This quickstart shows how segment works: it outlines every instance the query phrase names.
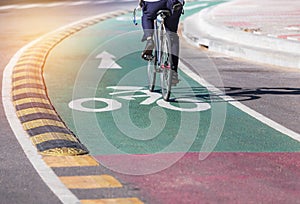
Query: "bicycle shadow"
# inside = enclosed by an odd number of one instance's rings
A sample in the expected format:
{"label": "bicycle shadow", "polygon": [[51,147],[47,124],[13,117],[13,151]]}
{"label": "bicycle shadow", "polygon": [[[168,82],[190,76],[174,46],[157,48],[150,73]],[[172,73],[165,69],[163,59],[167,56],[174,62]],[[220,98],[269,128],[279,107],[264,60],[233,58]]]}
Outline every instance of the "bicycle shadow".
{"label": "bicycle shadow", "polygon": [[258,100],[264,96],[269,95],[287,96],[290,95],[300,95],[300,88],[282,87],[263,87],[253,88],[231,87],[219,87],[215,90],[219,91],[208,91],[208,89],[204,87],[172,87],[172,93],[170,101],[176,103],[177,99],[184,98],[192,98],[196,99],[200,101],[212,103],[221,102],[231,102],[238,101],[240,102],[254,100]]}

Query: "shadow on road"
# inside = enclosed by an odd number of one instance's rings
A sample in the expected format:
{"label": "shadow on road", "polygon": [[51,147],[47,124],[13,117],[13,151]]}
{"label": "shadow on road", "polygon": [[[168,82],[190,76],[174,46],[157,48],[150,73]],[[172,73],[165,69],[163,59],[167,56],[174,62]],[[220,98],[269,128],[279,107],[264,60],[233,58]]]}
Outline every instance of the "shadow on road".
{"label": "shadow on road", "polygon": [[[287,87],[277,88],[268,87],[252,88],[230,87],[217,88],[223,92],[221,93],[216,93],[208,92],[205,87],[192,87],[192,89],[189,87],[182,87],[178,88],[173,88],[172,90],[177,99],[180,98],[195,98],[202,101],[211,103],[229,101],[243,101],[256,100],[260,99],[264,95],[300,95],[300,88],[291,88]],[[176,98],[171,101],[176,102]]]}

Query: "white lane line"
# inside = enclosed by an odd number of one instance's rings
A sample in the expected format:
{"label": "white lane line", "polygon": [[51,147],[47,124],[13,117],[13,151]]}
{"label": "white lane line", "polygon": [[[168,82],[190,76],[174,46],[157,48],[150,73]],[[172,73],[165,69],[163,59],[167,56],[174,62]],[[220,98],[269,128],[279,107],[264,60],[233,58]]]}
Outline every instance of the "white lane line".
{"label": "white lane line", "polygon": [[41,7],[44,5],[42,4],[27,4],[25,5],[21,5],[15,6],[15,9],[27,9]]}
{"label": "white lane line", "polygon": [[13,9],[17,6],[13,5],[10,5],[6,6],[2,6],[1,5],[0,10],[6,10]]}
{"label": "white lane line", "polygon": [[76,6],[88,4],[92,3],[89,1],[79,1],[77,2],[70,3],[67,5],[72,6]]}
{"label": "white lane line", "polygon": [[43,5],[39,8],[46,8],[55,7],[67,5],[63,2],[58,2],[60,3],[55,3],[41,4]]}
{"label": "white lane line", "polygon": [[45,38],[54,34],[58,32],[79,24],[85,22],[98,18],[105,16],[110,13],[106,13],[86,18],[69,24],[64,26],[37,39],[31,42],[22,48],[12,57],[10,61],[5,68],[3,73],[2,90],[2,98],[5,114],[10,126],[28,159],[31,163],[39,175],[46,184],[55,195],[64,203],[80,203],[79,199],[62,183],[50,167],[48,167],[31,142],[28,135],[23,128],[19,119],[16,114],[16,112],[12,100],[11,92],[12,88],[12,72],[14,67],[19,59],[26,50],[30,47],[41,41]]}
{"label": "white lane line", "polygon": [[112,1],[110,0],[104,0],[100,1],[94,1],[91,3],[96,4],[102,4],[109,3]]}
{"label": "white lane line", "polygon": [[211,92],[216,94],[225,101],[251,116],[263,123],[289,137],[299,142],[300,142],[300,134],[297,133],[291,130],[272,120],[261,114],[250,108],[239,102],[233,98],[227,95],[223,92],[211,84],[206,81],[198,75],[189,69],[186,65],[181,62],[180,62],[179,66],[182,71],[194,80],[198,82],[201,85],[205,87]]}

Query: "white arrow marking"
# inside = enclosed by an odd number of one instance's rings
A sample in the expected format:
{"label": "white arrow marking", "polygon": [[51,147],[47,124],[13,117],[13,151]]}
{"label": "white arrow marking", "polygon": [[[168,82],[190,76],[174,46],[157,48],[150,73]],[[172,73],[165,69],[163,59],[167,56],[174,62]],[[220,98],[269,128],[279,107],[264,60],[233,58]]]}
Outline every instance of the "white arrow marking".
{"label": "white arrow marking", "polygon": [[98,67],[100,69],[119,69],[123,68],[114,61],[115,58],[117,58],[113,55],[105,51],[104,51],[95,57],[97,58],[95,59],[101,59],[101,61]]}

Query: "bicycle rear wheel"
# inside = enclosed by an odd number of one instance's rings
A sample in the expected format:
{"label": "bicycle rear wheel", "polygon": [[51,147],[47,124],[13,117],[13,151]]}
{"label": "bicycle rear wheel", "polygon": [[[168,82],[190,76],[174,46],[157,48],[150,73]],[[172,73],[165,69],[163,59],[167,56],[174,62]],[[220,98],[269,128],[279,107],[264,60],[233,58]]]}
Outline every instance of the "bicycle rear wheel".
{"label": "bicycle rear wheel", "polygon": [[161,62],[160,66],[162,70],[161,75],[161,89],[163,98],[165,101],[169,101],[171,93],[172,81],[172,76],[173,72],[171,68],[172,66],[171,50],[170,43],[170,39],[167,33],[165,31],[161,37]]}

